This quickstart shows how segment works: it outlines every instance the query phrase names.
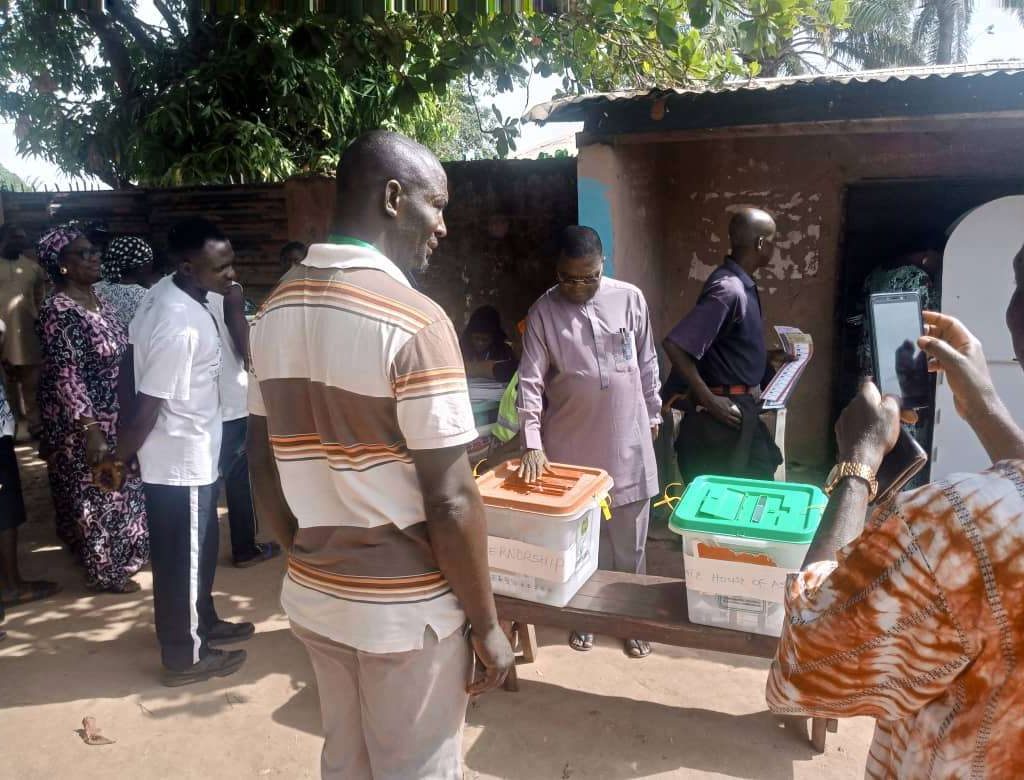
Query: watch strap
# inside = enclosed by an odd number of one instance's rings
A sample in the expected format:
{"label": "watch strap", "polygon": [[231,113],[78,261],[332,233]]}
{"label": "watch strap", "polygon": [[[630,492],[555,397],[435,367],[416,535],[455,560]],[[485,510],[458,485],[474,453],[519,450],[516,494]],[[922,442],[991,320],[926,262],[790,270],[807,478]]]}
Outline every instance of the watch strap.
{"label": "watch strap", "polygon": [[875,472],[865,464],[848,461],[836,464],[829,476],[825,490],[829,495],[843,479],[853,477],[861,479],[869,485],[869,502],[874,500],[878,492],[878,482]]}

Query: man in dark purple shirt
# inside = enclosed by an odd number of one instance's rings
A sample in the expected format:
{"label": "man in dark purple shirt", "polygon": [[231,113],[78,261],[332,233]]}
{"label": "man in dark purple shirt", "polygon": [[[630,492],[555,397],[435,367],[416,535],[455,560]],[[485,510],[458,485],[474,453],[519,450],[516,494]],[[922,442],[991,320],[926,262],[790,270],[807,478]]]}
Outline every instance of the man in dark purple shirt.
{"label": "man in dark purple shirt", "polygon": [[734,214],[729,227],[731,253],[707,280],[694,309],[677,324],[662,344],[675,369],[691,389],[676,448],[680,471],[686,483],[702,473],[770,480],[782,456],[757,413],[761,386],[769,372],[760,301],[753,274],[771,259],[770,245],[777,229],[771,215],[759,209],[746,208]]}

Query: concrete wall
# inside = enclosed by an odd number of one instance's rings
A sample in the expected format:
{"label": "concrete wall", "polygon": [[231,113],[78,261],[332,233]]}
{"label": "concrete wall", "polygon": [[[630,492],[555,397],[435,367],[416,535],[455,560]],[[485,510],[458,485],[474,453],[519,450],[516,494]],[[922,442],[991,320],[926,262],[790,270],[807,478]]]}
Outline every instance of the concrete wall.
{"label": "concrete wall", "polygon": [[[618,277],[640,282],[649,296],[656,332],[663,334],[692,307],[704,281],[727,250],[727,225],[731,210],[743,205],[757,205],[775,214],[779,228],[774,260],[759,278],[767,324],[792,324],[813,334],[816,354],[791,406],[787,435],[787,454],[792,461],[817,466],[828,460],[831,444],[834,344],[834,315],[845,187],[850,183],[870,179],[923,179],[939,177],[1004,177],[1024,174],[1019,130],[968,131],[885,133],[672,141],[668,135],[655,142],[584,146],[580,155],[581,197],[594,198],[595,189],[584,185],[583,178],[614,183],[602,196],[610,206],[614,251],[611,262]],[[600,212],[601,204],[580,203],[580,214]]]}

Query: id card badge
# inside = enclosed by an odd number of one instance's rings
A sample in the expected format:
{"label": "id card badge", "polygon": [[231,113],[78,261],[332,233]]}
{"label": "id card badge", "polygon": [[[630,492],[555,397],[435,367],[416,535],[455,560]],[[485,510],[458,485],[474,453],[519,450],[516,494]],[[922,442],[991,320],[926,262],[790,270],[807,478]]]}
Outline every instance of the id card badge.
{"label": "id card badge", "polygon": [[619,333],[622,359],[627,362],[632,361],[634,347],[632,333],[624,328],[620,328]]}

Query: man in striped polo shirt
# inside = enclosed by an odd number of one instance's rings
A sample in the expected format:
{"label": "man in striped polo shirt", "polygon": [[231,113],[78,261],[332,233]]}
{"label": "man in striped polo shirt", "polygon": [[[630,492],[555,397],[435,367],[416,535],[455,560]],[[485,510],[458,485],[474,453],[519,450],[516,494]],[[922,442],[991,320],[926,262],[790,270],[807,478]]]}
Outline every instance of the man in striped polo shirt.
{"label": "man in striped polo shirt", "polygon": [[[468,696],[499,686],[512,662],[512,651],[497,621],[489,579],[483,507],[464,450],[476,433],[459,346],[451,323],[439,306],[411,287],[406,274],[421,268],[446,232],[442,214],[448,199],[446,174],[437,159],[425,148],[399,134],[377,131],[358,138],[345,152],[339,165],[334,233],[329,243],[312,245],[306,258],[283,277],[258,314],[250,340],[255,381],[250,382],[249,462],[257,513],[271,526],[290,555],[281,599],[296,635],[307,647],[318,681],[326,737],[321,766],[324,778],[395,780],[462,777],[461,737]],[[484,671],[474,680],[474,651]]]}

